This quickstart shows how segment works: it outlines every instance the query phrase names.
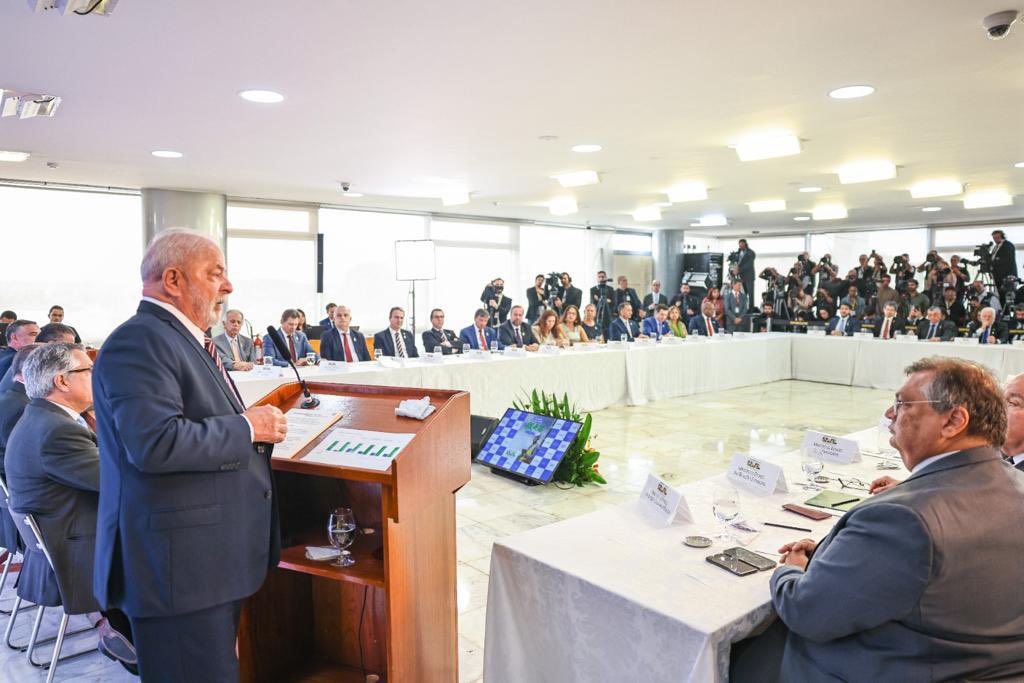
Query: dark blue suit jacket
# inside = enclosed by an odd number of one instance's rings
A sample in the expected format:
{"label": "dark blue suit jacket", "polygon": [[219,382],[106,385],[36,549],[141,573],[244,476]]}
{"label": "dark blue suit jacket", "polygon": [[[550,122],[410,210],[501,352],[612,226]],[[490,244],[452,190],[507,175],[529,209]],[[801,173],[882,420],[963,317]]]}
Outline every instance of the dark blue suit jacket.
{"label": "dark blue suit jacket", "polygon": [[[851,336],[855,333],[860,331],[860,321],[851,314],[847,319],[844,336]],[[836,316],[830,319],[826,328],[826,334],[831,335],[837,328],[837,326],[840,319],[839,316]]]}
{"label": "dark blue suit jacket", "polygon": [[[381,350],[383,356],[396,357],[394,340],[392,336],[391,327],[374,334],[374,346],[375,350]],[[419,354],[415,343],[415,339],[413,334],[407,330],[401,329],[402,339],[406,349],[407,356],[411,358],[417,358]]]}
{"label": "dark blue suit jacket", "polygon": [[[470,325],[460,331],[459,337],[463,344],[469,344],[472,349],[477,350],[480,348],[479,341],[475,325]],[[482,329],[489,349],[500,348],[497,329],[489,326]]]}
{"label": "dark blue suit jacket", "polygon": [[3,376],[8,370],[13,362],[14,357],[16,354],[16,350],[6,346],[1,348],[0,349],[0,376]]}
{"label": "dark blue suit jacket", "polygon": [[[620,341],[622,335],[627,335],[627,328],[625,323],[621,317],[616,317],[610,324],[608,330],[608,341]],[[633,320],[628,320],[629,328],[628,333],[629,337],[628,341],[633,341],[640,333],[637,322]]]}
{"label": "dark blue suit jacket", "polygon": [[[294,361],[305,357],[309,353],[316,353],[310,344],[307,337],[303,332],[296,330],[294,334],[294,344],[296,357],[292,359]],[[281,354],[268,334],[263,336],[263,346],[264,354],[273,356],[273,365],[280,367],[288,367],[288,362]],[[284,341],[287,349],[287,335],[278,327],[278,331]]]}
{"label": "dark blue suit jacket", "polygon": [[666,320],[660,323],[653,317],[644,318],[642,328],[643,334],[653,337],[666,336],[671,333]]}
{"label": "dark blue suit jacket", "polygon": [[[20,419],[29,401],[23,384],[16,381],[10,391],[0,393],[0,476],[5,476],[5,457],[6,447],[13,429]],[[0,547],[7,549],[17,548],[21,546],[19,535],[13,519],[8,513],[0,491]]]}
{"label": "dark blue suit jacket", "polygon": [[[439,347],[443,355],[457,354],[461,353],[462,343],[454,331],[443,328],[441,333],[432,328],[422,332],[421,337],[424,345],[425,351],[429,353],[436,350]],[[442,345],[445,340],[449,341],[450,346],[446,347]]]}
{"label": "dark blue suit jacket", "polygon": [[[322,333],[320,340],[320,355],[323,359],[335,361],[345,361],[341,331],[334,326]],[[349,335],[351,349],[356,361],[371,361],[364,335],[350,328]]]}
{"label": "dark blue suit jacket", "polygon": [[[690,335],[707,336],[707,328],[705,318],[701,313],[690,318],[688,332]],[[716,334],[720,332],[720,328],[715,317],[710,318],[712,328]]]}
{"label": "dark blue suit jacket", "polygon": [[94,365],[93,386],[101,467],[94,592],[102,607],[118,607],[131,617],[164,617],[197,611],[248,597],[260,587],[269,567],[275,567],[281,550],[269,460],[272,446],[252,443],[250,428],[239,404],[210,356],[173,314],[144,300],[135,315],[115,330],[106,340]]}

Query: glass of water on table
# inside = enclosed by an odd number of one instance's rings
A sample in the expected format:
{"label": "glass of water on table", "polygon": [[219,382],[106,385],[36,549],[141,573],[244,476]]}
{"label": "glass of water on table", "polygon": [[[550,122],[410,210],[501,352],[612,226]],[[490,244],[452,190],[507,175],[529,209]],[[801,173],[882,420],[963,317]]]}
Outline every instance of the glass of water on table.
{"label": "glass of water on table", "polygon": [[729,525],[737,519],[740,513],[740,504],[739,495],[735,487],[715,487],[713,492],[712,505],[714,517],[722,524],[722,530],[715,538],[726,544],[732,544],[736,542],[736,537],[729,531]]}
{"label": "glass of water on table", "polygon": [[801,468],[807,480],[807,484],[800,484],[807,490],[819,491],[823,488],[816,482],[817,478],[824,469],[824,464],[811,449],[801,448]]}
{"label": "glass of water on table", "polygon": [[335,566],[344,567],[355,565],[355,561],[348,550],[354,541],[357,527],[353,512],[350,508],[337,508],[330,514],[328,522],[328,534],[331,544],[341,552],[340,556],[331,563]]}

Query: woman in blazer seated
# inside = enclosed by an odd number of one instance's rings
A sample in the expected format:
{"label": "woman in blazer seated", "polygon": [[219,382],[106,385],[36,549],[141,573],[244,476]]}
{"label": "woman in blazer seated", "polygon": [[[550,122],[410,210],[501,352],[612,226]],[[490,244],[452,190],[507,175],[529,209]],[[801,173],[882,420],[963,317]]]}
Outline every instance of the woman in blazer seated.
{"label": "woman in blazer seated", "polygon": [[977,337],[980,344],[1006,344],[1008,339],[1008,329],[1005,323],[998,321],[994,309],[990,307],[982,308],[978,315],[978,322],[972,322],[969,328],[969,337]]}
{"label": "woman in blazer seated", "polygon": [[673,336],[681,338],[686,338],[687,334],[686,327],[682,320],[681,311],[679,306],[670,306],[668,313],[668,318],[667,320],[670,332]]}
{"label": "woman in blazer seated", "polygon": [[566,347],[570,345],[569,339],[565,337],[561,329],[559,328],[557,315],[553,309],[547,309],[540,316],[532,328],[533,333],[538,343],[542,346],[551,346]]}

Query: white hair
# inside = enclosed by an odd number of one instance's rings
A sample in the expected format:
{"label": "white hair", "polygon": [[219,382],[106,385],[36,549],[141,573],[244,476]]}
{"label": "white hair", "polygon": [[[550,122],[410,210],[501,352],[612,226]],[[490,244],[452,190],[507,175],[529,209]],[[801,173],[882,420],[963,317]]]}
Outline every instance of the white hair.
{"label": "white hair", "polygon": [[991,307],[985,307],[979,312],[979,316],[988,313],[995,317],[996,313],[995,309]]}
{"label": "white hair", "polygon": [[54,382],[55,378],[77,368],[78,364],[72,351],[84,349],[81,345],[58,342],[43,345],[31,353],[25,362],[22,371],[26,392],[29,398],[36,399],[45,399],[55,391]]}
{"label": "white hair", "polygon": [[156,235],[150,244],[143,258],[140,269],[143,282],[158,282],[168,268],[183,268],[194,260],[204,249],[213,248],[219,252],[220,248],[214,240],[195,231],[185,228],[171,228]]}

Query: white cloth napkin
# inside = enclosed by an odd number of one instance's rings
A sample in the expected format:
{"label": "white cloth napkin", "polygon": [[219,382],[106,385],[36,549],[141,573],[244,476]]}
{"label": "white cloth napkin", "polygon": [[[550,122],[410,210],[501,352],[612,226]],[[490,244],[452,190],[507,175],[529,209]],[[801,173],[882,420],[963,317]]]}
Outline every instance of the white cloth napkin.
{"label": "white cloth napkin", "polygon": [[418,400],[403,400],[395,410],[396,415],[423,420],[437,409],[430,404],[429,396]]}
{"label": "white cloth napkin", "polygon": [[306,558],[316,561],[324,561],[333,559],[337,557],[341,554],[340,551],[332,546],[306,546]]}

